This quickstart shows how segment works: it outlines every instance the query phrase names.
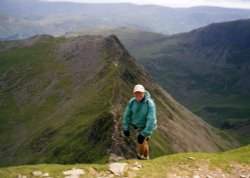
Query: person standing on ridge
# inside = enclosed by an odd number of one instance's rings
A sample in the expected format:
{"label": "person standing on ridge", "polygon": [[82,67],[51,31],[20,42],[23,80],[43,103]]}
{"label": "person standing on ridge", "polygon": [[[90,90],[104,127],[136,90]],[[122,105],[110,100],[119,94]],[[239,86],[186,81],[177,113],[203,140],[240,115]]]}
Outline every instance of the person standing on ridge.
{"label": "person standing on ridge", "polygon": [[149,150],[148,141],[153,132],[156,128],[157,119],[156,118],[156,109],[155,104],[151,98],[151,96],[149,92],[145,90],[144,86],[140,84],[134,86],[133,92],[134,96],[132,99],[130,99],[128,103],[125,111],[123,117],[123,132],[125,136],[130,137],[130,125],[134,127],[136,131],[137,135],[138,148],[137,153],[137,158],[140,159],[149,159]]}

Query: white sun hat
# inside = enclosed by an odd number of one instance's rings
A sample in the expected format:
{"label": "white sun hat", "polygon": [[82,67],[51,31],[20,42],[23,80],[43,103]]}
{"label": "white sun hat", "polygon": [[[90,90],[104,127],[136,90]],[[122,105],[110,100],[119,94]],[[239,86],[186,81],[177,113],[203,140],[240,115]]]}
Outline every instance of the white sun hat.
{"label": "white sun hat", "polygon": [[137,92],[141,92],[145,93],[145,89],[143,85],[139,84],[138,84],[134,86],[133,93]]}

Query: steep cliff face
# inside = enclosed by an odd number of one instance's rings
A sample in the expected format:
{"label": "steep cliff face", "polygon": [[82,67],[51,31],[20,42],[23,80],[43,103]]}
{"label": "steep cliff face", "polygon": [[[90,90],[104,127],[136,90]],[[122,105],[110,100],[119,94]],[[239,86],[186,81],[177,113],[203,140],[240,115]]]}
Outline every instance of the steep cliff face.
{"label": "steep cliff face", "polygon": [[132,89],[134,84],[141,83],[150,91],[157,106],[158,129],[150,140],[151,154],[154,157],[175,152],[198,151],[216,152],[238,146],[237,142],[223,133],[210,126],[179,104],[165,91],[154,82],[141,65],[137,64],[120,42],[116,36],[112,35],[106,38],[99,36],[83,36],[69,39],[46,36],[38,36],[24,41],[1,42],[0,59],[0,132],[0,151],[1,165],[11,165],[41,163],[68,163],[91,162],[106,162],[111,155],[121,156],[125,158],[134,158],[136,144],[135,140],[129,140],[122,135],[122,114],[128,101],[132,96]]}
{"label": "steep cliff face", "polygon": [[201,52],[195,51],[200,55],[198,57],[204,56],[204,60],[209,60],[213,63],[215,63],[226,66],[231,64],[231,67],[236,67],[242,71],[249,71],[250,69],[249,53],[250,47],[250,43],[248,39],[250,39],[250,31],[249,33],[250,25],[250,21],[249,19],[243,20],[231,22],[223,23],[212,24],[204,28],[199,29],[194,31],[190,33],[190,35],[194,34],[195,39],[193,47],[197,47]]}

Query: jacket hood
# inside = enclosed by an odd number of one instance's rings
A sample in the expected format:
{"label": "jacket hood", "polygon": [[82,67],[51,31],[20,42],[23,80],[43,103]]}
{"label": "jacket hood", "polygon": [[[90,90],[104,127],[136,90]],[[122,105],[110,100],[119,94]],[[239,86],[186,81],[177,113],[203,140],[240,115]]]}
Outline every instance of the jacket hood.
{"label": "jacket hood", "polygon": [[145,101],[151,98],[151,94],[147,91],[145,92],[145,96],[143,100],[144,101]]}

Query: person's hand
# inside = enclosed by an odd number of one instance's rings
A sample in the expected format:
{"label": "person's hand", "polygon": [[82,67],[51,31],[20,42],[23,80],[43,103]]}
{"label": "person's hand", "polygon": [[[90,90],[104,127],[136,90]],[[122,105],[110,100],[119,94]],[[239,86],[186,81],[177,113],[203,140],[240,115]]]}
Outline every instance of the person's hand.
{"label": "person's hand", "polygon": [[143,135],[139,134],[137,138],[137,142],[140,144],[142,144],[144,141],[145,137]]}
{"label": "person's hand", "polygon": [[124,135],[127,137],[131,136],[130,135],[129,129],[128,131],[124,131]]}

